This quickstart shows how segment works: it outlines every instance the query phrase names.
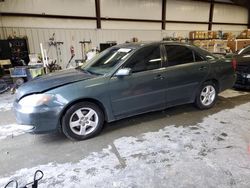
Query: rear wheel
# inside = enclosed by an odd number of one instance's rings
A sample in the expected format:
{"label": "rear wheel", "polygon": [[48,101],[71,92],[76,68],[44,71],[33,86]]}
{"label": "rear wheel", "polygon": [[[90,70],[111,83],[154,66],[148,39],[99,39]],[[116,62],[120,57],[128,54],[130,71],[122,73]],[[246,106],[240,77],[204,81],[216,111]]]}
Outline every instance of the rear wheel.
{"label": "rear wheel", "polygon": [[198,108],[203,109],[207,109],[211,108],[215,103],[217,98],[218,92],[217,94],[217,89],[216,84],[215,84],[212,82],[205,82],[201,87],[198,92],[198,93],[196,97],[195,104]]}
{"label": "rear wheel", "polygon": [[82,102],[74,105],[69,108],[66,112],[62,120],[62,130],[65,135],[72,140],[83,140],[96,136],[102,129],[104,122],[104,116],[102,111],[96,104],[88,102]]}

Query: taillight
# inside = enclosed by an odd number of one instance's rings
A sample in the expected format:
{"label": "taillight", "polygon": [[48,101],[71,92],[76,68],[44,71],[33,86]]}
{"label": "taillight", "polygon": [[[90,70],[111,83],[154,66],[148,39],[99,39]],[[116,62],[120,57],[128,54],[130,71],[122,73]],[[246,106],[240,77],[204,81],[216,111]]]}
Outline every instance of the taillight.
{"label": "taillight", "polygon": [[231,62],[233,70],[236,71],[237,66],[237,62],[236,59],[232,59],[232,62]]}

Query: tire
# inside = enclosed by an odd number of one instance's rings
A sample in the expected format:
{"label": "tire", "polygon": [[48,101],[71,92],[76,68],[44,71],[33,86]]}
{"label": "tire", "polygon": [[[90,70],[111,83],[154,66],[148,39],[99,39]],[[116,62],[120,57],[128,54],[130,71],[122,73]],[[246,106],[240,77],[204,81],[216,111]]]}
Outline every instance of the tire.
{"label": "tire", "polygon": [[200,109],[208,109],[214,106],[216,102],[218,95],[218,90],[216,84],[212,82],[206,82],[202,84],[202,85],[198,91],[197,96],[196,94],[195,105]]}
{"label": "tire", "polygon": [[104,121],[104,116],[103,112],[96,104],[88,102],[81,102],[71,106],[66,112],[62,119],[62,131],[65,136],[72,140],[83,140],[91,138],[95,136],[100,133],[103,127]]}

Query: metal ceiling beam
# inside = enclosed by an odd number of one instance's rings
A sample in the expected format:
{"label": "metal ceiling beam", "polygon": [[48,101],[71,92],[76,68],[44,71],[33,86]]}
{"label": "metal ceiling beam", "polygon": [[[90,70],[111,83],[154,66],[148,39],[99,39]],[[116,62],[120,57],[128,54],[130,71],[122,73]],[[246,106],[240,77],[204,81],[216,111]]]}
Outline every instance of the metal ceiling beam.
{"label": "metal ceiling beam", "polygon": [[[217,4],[230,5],[245,6],[247,5],[244,5],[237,3],[233,1],[232,2],[228,2],[214,1],[214,4]],[[192,1],[203,2],[210,3],[211,0],[190,0]]]}
{"label": "metal ceiling beam", "polygon": [[[23,17],[31,17],[50,18],[54,18],[69,19],[73,19],[92,20],[97,20],[97,18],[96,17],[78,16],[60,15],[56,15],[40,14],[20,13],[17,13],[1,12],[0,15],[1,16]],[[120,21],[135,22],[139,22],[158,23],[162,23],[162,20],[141,19],[123,18],[104,17],[100,17],[101,20],[112,21]],[[171,20],[167,20],[166,18],[165,22],[168,23],[175,23],[194,24],[207,24],[210,22],[204,21],[185,21]],[[245,23],[232,23],[216,22],[212,22],[213,24],[230,25],[249,25]]]}
{"label": "metal ceiling beam", "polygon": [[244,7],[249,6],[249,0],[231,0],[233,3],[241,6],[246,6]]}
{"label": "metal ceiling beam", "polygon": [[118,21],[133,22],[141,22],[156,23],[161,23],[162,21],[163,20],[158,20],[144,19],[140,19],[126,18],[122,18],[106,17],[101,17],[101,20],[110,21]]}
{"label": "metal ceiling beam", "polygon": [[47,14],[41,14],[25,13],[18,13],[4,12],[0,12],[0,16],[4,16],[17,17],[31,17],[48,18],[53,18],[70,19],[75,19],[96,20],[96,17],[82,16],[63,15]]}

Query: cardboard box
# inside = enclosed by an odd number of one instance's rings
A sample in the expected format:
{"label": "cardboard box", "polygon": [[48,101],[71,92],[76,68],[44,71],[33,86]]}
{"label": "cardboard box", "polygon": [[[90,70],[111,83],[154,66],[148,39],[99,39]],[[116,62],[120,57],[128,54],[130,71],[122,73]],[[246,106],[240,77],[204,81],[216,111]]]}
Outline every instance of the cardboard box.
{"label": "cardboard box", "polygon": [[231,48],[230,49],[234,52],[241,50],[243,48],[248,47],[246,46],[250,45],[250,39],[244,39],[246,40],[241,39],[237,39],[235,40],[228,40],[227,46]]}
{"label": "cardboard box", "polygon": [[218,32],[214,31],[191,31],[189,34],[189,39],[214,39],[218,38]]}
{"label": "cardboard box", "polygon": [[250,29],[246,30],[245,30],[242,32],[241,33],[238,37],[238,38],[245,39],[250,39]]}

